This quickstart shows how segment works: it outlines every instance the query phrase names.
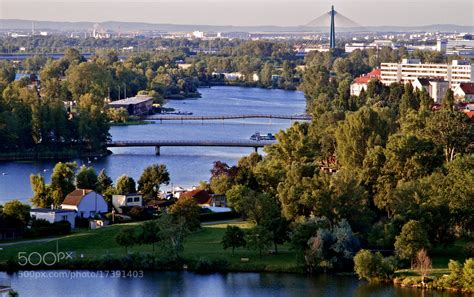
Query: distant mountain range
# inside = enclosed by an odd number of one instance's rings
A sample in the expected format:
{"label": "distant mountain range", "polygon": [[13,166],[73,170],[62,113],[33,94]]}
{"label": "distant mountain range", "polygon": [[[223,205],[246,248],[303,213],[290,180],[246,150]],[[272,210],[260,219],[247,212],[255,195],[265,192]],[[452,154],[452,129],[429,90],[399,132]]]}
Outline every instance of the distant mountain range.
{"label": "distant mountain range", "polygon": [[[175,32],[189,31],[222,32],[325,32],[329,29],[325,27],[289,26],[241,26],[219,25],[156,24],[137,22],[126,22],[108,21],[97,23],[103,28],[107,30],[120,31],[124,32],[131,31],[148,31],[152,30],[156,31]],[[45,21],[38,21],[14,19],[0,19],[0,30],[31,30],[33,21],[35,30],[74,31],[82,31],[91,30],[96,23],[92,22],[67,22]],[[350,27],[337,27],[336,23],[336,31],[345,32],[423,32],[431,31],[452,32],[474,32],[474,26],[464,26],[449,24],[437,24],[421,26],[388,26]]]}

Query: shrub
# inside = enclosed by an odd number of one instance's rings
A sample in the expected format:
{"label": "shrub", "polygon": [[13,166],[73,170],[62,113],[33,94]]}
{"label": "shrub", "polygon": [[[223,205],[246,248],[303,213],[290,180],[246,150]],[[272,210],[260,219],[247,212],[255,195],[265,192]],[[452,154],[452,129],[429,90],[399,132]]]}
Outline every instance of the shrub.
{"label": "shrub", "polygon": [[390,257],[384,258],[379,251],[374,254],[367,250],[361,250],[354,256],[354,270],[359,277],[359,278],[368,280],[370,281],[387,280],[391,279],[397,267],[397,263],[395,257]]}
{"label": "shrub", "polygon": [[148,220],[152,218],[152,216],[145,208],[138,206],[134,206],[128,211],[127,215],[131,217],[133,221],[141,221]]}
{"label": "shrub", "polygon": [[204,257],[200,257],[192,266],[192,269],[199,273],[208,273],[225,270],[224,269],[230,264],[227,260],[223,259],[214,259],[212,260]]}

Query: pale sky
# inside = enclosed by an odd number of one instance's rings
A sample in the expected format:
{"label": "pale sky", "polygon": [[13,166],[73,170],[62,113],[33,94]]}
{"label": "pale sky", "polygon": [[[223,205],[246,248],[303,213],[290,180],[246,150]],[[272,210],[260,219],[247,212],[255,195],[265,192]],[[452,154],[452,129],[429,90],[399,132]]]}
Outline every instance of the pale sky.
{"label": "pale sky", "polygon": [[251,26],[258,25],[296,26],[305,24],[329,10],[331,5],[342,14],[363,26],[391,25],[406,26],[437,24],[450,24],[474,26],[474,0],[351,0],[209,0],[122,0],[118,1],[110,0],[62,0],[0,0],[0,19],[20,19],[54,21],[90,21],[94,22],[113,21],[183,24]]}

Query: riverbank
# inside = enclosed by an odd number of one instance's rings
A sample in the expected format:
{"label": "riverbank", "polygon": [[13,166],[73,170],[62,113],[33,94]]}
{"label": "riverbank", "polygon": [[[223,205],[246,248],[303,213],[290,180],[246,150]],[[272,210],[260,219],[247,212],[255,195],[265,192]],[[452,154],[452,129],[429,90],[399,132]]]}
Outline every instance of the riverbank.
{"label": "riverbank", "polygon": [[[159,271],[177,271],[188,270],[200,273],[219,272],[262,272],[295,273],[305,274],[305,266],[297,262],[295,252],[291,250],[288,244],[278,246],[278,253],[267,251],[260,259],[258,251],[251,250],[244,248],[237,248],[233,255],[231,249],[224,250],[221,243],[227,225],[235,225],[245,229],[250,227],[250,223],[239,221],[225,221],[214,223],[206,223],[200,230],[189,235],[186,240],[179,260],[171,261],[166,257],[167,253],[157,245],[154,247],[150,244],[132,246],[127,250],[115,242],[115,236],[123,228],[138,227],[140,223],[118,224],[95,230],[77,230],[72,234],[63,237],[44,240],[36,240],[12,242],[0,246],[0,271],[39,270],[136,270]],[[412,270],[401,270],[396,272],[391,284],[398,287],[408,287],[432,290],[446,290],[462,292],[460,289],[443,287],[438,280],[449,273],[445,263],[435,259],[436,266],[425,279],[426,285],[421,285],[421,278]],[[23,266],[19,265],[19,255],[33,255],[31,259],[37,262],[38,255],[45,255],[56,251],[73,254],[72,260],[54,262],[54,265],[31,265]]]}

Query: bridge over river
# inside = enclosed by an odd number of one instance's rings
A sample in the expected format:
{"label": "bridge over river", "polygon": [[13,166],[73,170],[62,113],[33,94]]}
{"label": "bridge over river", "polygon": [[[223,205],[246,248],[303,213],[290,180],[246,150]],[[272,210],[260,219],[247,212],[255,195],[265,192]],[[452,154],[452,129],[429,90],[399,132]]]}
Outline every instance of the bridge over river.
{"label": "bridge over river", "polygon": [[224,141],[214,140],[154,140],[144,141],[125,140],[121,141],[110,141],[107,143],[107,147],[155,147],[155,154],[160,156],[160,148],[163,147],[250,147],[255,149],[255,152],[258,152],[258,148],[262,148],[262,147],[276,143],[276,140],[261,140],[257,141],[249,140],[222,140]]}
{"label": "bridge over river", "polygon": [[145,119],[150,120],[156,120],[161,122],[166,121],[199,121],[216,120],[220,120],[245,119],[255,118],[274,119],[299,120],[300,121],[309,121],[313,118],[308,115],[282,115],[260,114],[245,114],[241,115],[218,115],[206,116],[184,115],[154,115],[145,117]]}

